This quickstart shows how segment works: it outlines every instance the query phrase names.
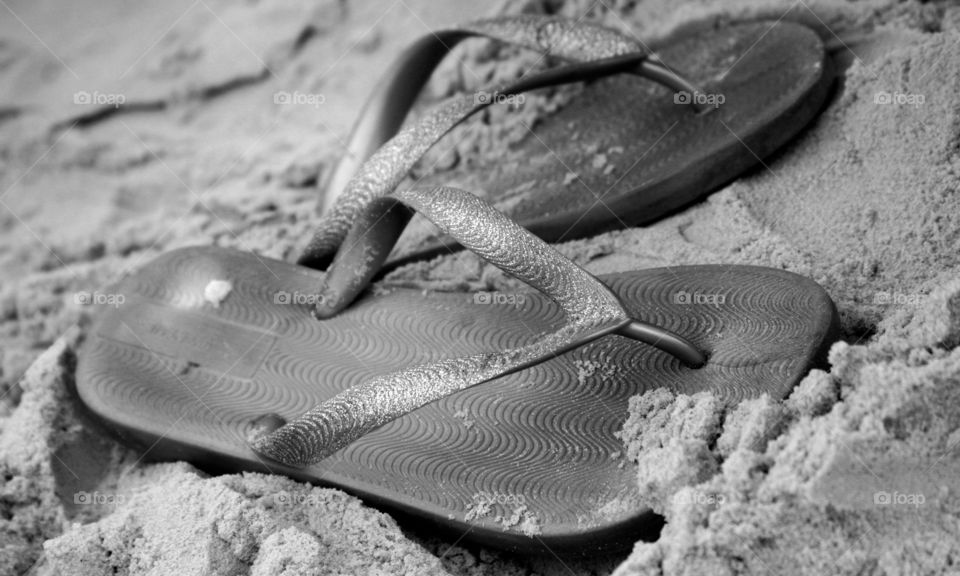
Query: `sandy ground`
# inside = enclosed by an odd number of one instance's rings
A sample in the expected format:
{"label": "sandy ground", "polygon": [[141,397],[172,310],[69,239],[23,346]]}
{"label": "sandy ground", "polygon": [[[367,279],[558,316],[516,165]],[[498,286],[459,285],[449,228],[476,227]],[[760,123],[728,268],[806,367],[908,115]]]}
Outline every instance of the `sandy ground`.
{"label": "sandy ground", "polygon": [[[69,574],[733,574],[737,573],[960,574],[960,195],[960,10],[944,2],[781,0],[596,2],[354,2],[176,0],[164,3],[8,1],[0,2],[0,334],[0,573]],[[811,277],[827,288],[841,312],[844,341],[831,350],[829,372],[813,371],[785,403],[759,397],[727,412],[709,395],[688,397],[657,391],[632,399],[622,438],[649,504],[668,519],[660,538],[613,557],[582,560],[522,558],[457,544],[456,538],[403,531],[394,519],[338,491],[255,474],[209,478],[185,463],[148,463],[102,434],[69,397],[76,348],[88,310],[75,301],[77,291],[93,292],[164,251],[189,244],[217,244],[291,260],[310,235],[318,183],[339,153],[360,104],[398,49],[432,27],[494,13],[521,11],[585,15],[650,39],[731,20],[761,17],[799,21],[813,27],[830,47],[839,70],[838,88],[823,116],[784,151],[705,201],[656,224],[559,245],[560,250],[595,273],[693,263],[745,263],[783,268]],[[398,269],[384,281],[438,290],[466,290],[510,286],[513,282],[466,253]],[[537,59],[477,44],[441,68],[426,100],[512,75]],[[509,129],[504,113],[492,112],[485,122],[465,128],[451,158],[434,166],[456,178],[471,156],[492,154]],[[322,514],[276,505],[279,493],[311,499]],[[276,92],[323,97],[276,105]],[[90,504],[77,493],[109,495]]]}

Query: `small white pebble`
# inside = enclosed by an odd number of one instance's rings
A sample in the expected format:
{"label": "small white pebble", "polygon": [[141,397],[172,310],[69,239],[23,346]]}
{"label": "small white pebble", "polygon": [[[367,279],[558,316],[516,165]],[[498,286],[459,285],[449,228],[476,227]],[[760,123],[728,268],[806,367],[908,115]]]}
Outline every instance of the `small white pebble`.
{"label": "small white pebble", "polygon": [[529,512],[525,512],[522,520],[518,528],[521,533],[529,537],[533,537],[541,534],[542,532],[539,519],[533,514]]}
{"label": "small white pebble", "polygon": [[469,418],[469,415],[466,409],[462,409],[457,411],[454,415],[454,417],[459,418],[463,421],[464,426],[469,430],[475,423],[475,421]]}
{"label": "small white pebble", "polygon": [[567,173],[564,178],[563,183],[565,186],[569,185],[573,182],[578,178],[577,174],[573,172],[567,172]]}
{"label": "small white pebble", "polygon": [[220,305],[232,291],[233,287],[231,282],[224,280],[211,280],[206,286],[204,290],[204,300],[212,304],[215,308],[219,308]]}

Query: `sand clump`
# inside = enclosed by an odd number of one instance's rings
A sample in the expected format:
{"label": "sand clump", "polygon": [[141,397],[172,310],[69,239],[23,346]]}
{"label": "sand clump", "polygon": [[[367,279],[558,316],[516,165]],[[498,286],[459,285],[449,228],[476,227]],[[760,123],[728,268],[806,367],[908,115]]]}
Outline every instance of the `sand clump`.
{"label": "sand clump", "polygon": [[627,447],[627,457],[636,462],[639,470],[638,481],[642,502],[660,513],[664,510],[662,504],[675,485],[699,484],[717,473],[717,462],[710,449],[718,436],[723,406],[712,394],[700,393],[693,396],[676,396],[667,389],[658,389],[630,399],[630,415],[620,435]]}
{"label": "sand clump", "polygon": [[[661,469],[654,478],[643,466],[650,452],[638,449],[653,430],[685,430],[686,422],[702,420],[700,404],[687,397],[670,398],[655,390],[631,402],[631,426],[642,431],[627,434],[628,452],[641,466],[639,482],[654,485],[648,494],[660,496],[659,508],[665,511],[667,525],[656,543],[638,543],[629,559],[615,571],[617,575],[763,572],[799,574],[863,574],[865,569],[884,574],[917,573],[954,574],[960,553],[960,524],[956,515],[960,501],[960,388],[960,348],[943,346],[960,334],[956,303],[960,295],[960,283],[935,293],[914,323],[923,333],[914,335],[917,347],[906,350],[886,339],[865,347],[836,343],[830,354],[831,372],[813,370],[787,400],[778,403],[764,397],[742,403],[727,415],[714,448],[686,461],[660,460]],[[683,472],[703,461],[719,461],[718,472],[705,482]]]}
{"label": "sand clump", "polygon": [[65,535],[48,541],[44,546],[49,565],[58,573],[82,574],[249,574],[253,576],[315,574],[444,574],[438,559],[404,537],[392,518],[339,491],[314,487],[271,476],[251,473],[207,478],[183,462],[148,467],[117,485],[117,495],[125,505],[99,522],[76,527]]}
{"label": "sand clump", "polygon": [[20,574],[31,568],[40,555],[36,543],[55,536],[64,529],[65,515],[58,498],[53,455],[66,440],[74,426],[69,409],[60,407],[69,405],[62,366],[71,361],[68,340],[61,340],[48,350],[29,370],[22,385],[23,391],[19,409],[3,421],[0,433],[0,465],[3,481],[0,491],[0,532],[3,536],[0,551],[0,572],[7,574]]}

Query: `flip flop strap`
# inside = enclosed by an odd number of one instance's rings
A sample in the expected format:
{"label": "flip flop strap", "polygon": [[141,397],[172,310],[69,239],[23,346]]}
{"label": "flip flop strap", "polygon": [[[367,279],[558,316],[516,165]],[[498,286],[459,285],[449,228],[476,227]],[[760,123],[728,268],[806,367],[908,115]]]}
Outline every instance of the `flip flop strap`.
{"label": "flip flop strap", "polygon": [[[318,318],[329,318],[346,308],[367,286],[383,265],[410,218],[410,212],[401,206],[395,206],[361,228],[364,234],[347,237],[350,227],[355,228],[365,209],[373,202],[394,192],[408,170],[440,135],[458,122],[475,107],[472,96],[459,96],[446,101],[433,109],[417,123],[398,134],[373,155],[350,184],[349,191],[337,205],[326,226],[314,237],[313,246],[318,249],[335,251],[334,261],[327,269],[323,291],[326,297],[316,302],[314,313]],[[592,73],[604,74],[614,68],[624,69],[635,66],[640,57],[635,55],[609,59],[597,64]],[[564,68],[527,80],[531,83],[566,79],[565,74],[580,74],[584,71]]]}
{"label": "flip flop strap", "polygon": [[[584,24],[556,17],[523,15],[482,20],[427,34],[409,46],[380,80],[365,104],[348,140],[346,151],[326,182],[321,212],[327,212],[364,161],[397,132],[417,97],[437,66],[458,43],[470,37],[485,37],[505,43],[513,44],[571,61],[585,61],[630,53],[644,53],[642,46],[621,34],[592,24]],[[584,42],[589,35],[592,43]]]}
{"label": "flip flop strap", "polygon": [[324,269],[344,237],[360,206],[379,192],[390,192],[406,177],[410,169],[437,140],[458,124],[496,101],[496,97],[480,99],[473,95],[456,97],[439,107],[446,112],[433,115],[432,123],[420,126],[417,132],[400,132],[398,144],[407,152],[402,163],[384,155],[381,146],[396,134],[414,100],[436,66],[453,46],[465,38],[480,36],[529,48],[576,64],[565,68],[558,74],[553,71],[483,91],[492,94],[514,94],[547,86],[585,80],[622,72],[638,74],[692,93],[696,89],[658,62],[642,44],[616,31],[599,25],[560,18],[527,15],[484,20],[431,34],[414,43],[391,69],[367,102],[351,135],[346,152],[328,180],[325,203],[336,201],[324,211],[317,231],[297,262],[311,268]]}
{"label": "flip flop strap", "polygon": [[[266,415],[251,429],[250,443],[255,452],[291,466],[301,466],[321,460],[372,430],[422,406],[460,390],[517,371],[614,332],[660,347],[696,367],[706,359],[687,341],[673,333],[631,320],[615,295],[598,280],[475,195],[448,187],[395,191],[411,167],[443,133],[496,98],[479,103],[473,96],[457,96],[443,103],[416,124],[397,135],[375,153],[352,180],[307,250],[308,257],[337,252],[326,278],[315,314],[325,318],[345,308],[366,286],[383,263],[409,219],[411,209],[418,210],[459,243],[558,302],[569,323],[521,348],[435,362],[379,377],[338,394],[287,424],[277,415]],[[565,20],[527,18],[486,22],[481,28],[511,40],[523,39],[544,50],[554,49],[572,59],[592,55],[602,60],[556,69],[494,92],[510,93],[587,77],[637,70],[646,64],[649,56],[611,30],[591,25],[584,28]]]}
{"label": "flip flop strap", "polygon": [[366,203],[346,242],[355,242],[375,222],[401,204],[417,210],[466,247],[502,269],[541,291],[559,304],[568,321],[563,327],[519,348],[433,362],[379,377],[344,391],[283,426],[275,415],[261,420],[267,427],[253,429],[251,447],[260,454],[290,466],[303,466],[323,459],[374,429],[416,409],[453,393],[533,365],[630,325],[631,320],[617,298],[603,283],[481,199],[465,191],[446,187],[428,189],[418,188],[395,192]]}

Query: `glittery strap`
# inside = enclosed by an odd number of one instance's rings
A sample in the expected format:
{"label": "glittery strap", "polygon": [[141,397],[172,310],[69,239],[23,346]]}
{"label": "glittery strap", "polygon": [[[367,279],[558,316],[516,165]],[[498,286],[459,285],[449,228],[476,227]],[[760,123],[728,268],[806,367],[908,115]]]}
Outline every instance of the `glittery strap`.
{"label": "glittery strap", "polygon": [[389,193],[405,178],[410,169],[437,140],[462,121],[493,103],[497,98],[477,98],[475,94],[458,97],[439,106],[426,123],[400,135],[391,149],[386,152],[380,147],[397,133],[415,99],[435,67],[455,44],[466,38],[480,36],[526,47],[575,64],[522,79],[514,84],[485,88],[487,94],[513,94],[552,85],[586,80],[616,73],[630,73],[646,77],[676,89],[695,93],[696,89],[650,54],[641,43],[616,31],[595,24],[553,17],[527,15],[484,20],[429,34],[413,44],[391,68],[368,100],[351,134],[346,151],[325,186],[324,213],[317,232],[299,259],[298,264],[319,269],[325,268],[342,240],[360,206],[376,193]]}
{"label": "glittery strap", "polygon": [[[337,252],[320,290],[326,296],[314,311],[319,318],[335,315],[362,291],[385,260],[410,217],[410,209],[417,210],[468,249],[546,294],[560,305],[569,323],[524,347],[435,362],[380,377],[346,390],[287,424],[278,415],[264,415],[251,429],[250,444],[257,453],[294,467],[319,461],[371,431],[413,410],[458,391],[522,369],[614,332],[660,347],[693,366],[702,365],[706,358],[689,342],[673,333],[629,319],[615,295],[601,282],[478,197],[454,188],[395,190],[412,166],[437,139],[466,117],[489,104],[494,98],[479,102],[472,96],[459,96],[446,101],[413,126],[395,136],[363,165],[322,225],[300,262],[315,260]],[[548,85],[621,72],[634,72],[650,66],[650,59],[636,44],[605,28],[549,18],[527,17],[486,21],[463,29],[548,51],[569,59],[596,58],[589,65],[575,64],[526,79],[511,86],[494,88],[492,92],[514,93]]]}
{"label": "glittery strap", "polygon": [[[436,67],[454,46],[464,39],[480,36],[518,45],[572,61],[582,61],[629,53],[644,53],[643,49],[635,42],[607,29],[591,24],[581,23],[572,31],[570,21],[556,18],[532,16],[514,16],[514,17],[483,20],[428,34],[411,44],[390,67],[366,102],[349,138],[345,153],[327,180],[322,210],[327,212],[363,163],[384,143],[397,132],[418,95]],[[597,29],[592,33],[594,49],[583,47],[584,30]]]}
{"label": "glittery strap", "polygon": [[[401,191],[369,202],[349,233],[347,243],[357,243],[372,223],[403,204],[420,212],[467,248],[549,296],[560,305],[568,321],[564,327],[526,346],[426,364],[377,378],[342,392],[288,424],[260,429],[251,439],[253,449],[263,455],[291,466],[301,466],[321,460],[372,430],[415,409],[453,393],[537,363],[630,325],[631,321],[613,293],[597,279],[478,197],[453,187]],[[280,424],[274,416],[261,421]]]}
{"label": "glittery strap", "polygon": [[[409,169],[439,135],[457,122],[475,106],[472,97],[460,96],[447,101],[434,109],[419,122],[399,134],[382,147],[364,166],[351,183],[349,191],[338,204],[333,214],[312,241],[312,246],[325,252],[335,251],[335,265],[328,266],[323,293],[329,296],[316,303],[315,315],[320,318],[330,317],[348,306],[369,283],[382,266],[409,219],[409,211],[400,206],[387,210],[361,228],[364,233],[347,239],[347,232],[352,226],[356,229],[364,209],[372,202],[394,191]],[[623,69],[635,66],[640,56],[627,56],[608,59],[594,66],[593,73],[604,74],[610,69]],[[562,68],[529,79],[520,87],[535,83],[561,81],[583,71]]]}

